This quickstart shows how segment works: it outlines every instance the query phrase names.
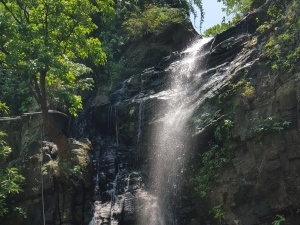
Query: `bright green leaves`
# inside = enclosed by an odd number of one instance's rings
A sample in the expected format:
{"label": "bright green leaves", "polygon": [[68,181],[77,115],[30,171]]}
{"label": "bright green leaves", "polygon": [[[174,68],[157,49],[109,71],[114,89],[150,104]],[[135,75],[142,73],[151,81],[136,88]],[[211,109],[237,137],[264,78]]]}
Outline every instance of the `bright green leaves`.
{"label": "bright green leaves", "polygon": [[246,13],[250,8],[251,4],[254,1],[252,0],[218,0],[218,2],[222,2],[225,6],[226,8],[223,9],[224,13],[225,11],[227,15],[233,15]]}
{"label": "bright green leaves", "polygon": [[8,195],[11,194],[18,194],[18,193],[23,190],[20,188],[20,184],[24,181],[24,177],[22,175],[18,174],[18,169],[16,168],[7,168],[4,170],[0,170],[0,196],[0,217],[7,213],[8,211],[6,207],[6,203],[5,201]]}
{"label": "bright green leaves", "polygon": [[100,39],[94,38],[89,38],[87,41],[87,50],[88,54],[92,56],[92,59],[96,65],[102,64],[103,65],[106,61],[106,55],[102,50],[101,44],[99,40]]}
{"label": "bright green leaves", "polygon": [[98,12],[102,13],[103,16],[102,19],[105,24],[108,20],[110,20],[115,16],[115,12],[112,6],[114,4],[113,0],[96,0],[96,3],[98,6],[99,11]]}
{"label": "bright green leaves", "polygon": [[82,100],[81,96],[77,95],[69,95],[68,98],[69,96],[69,101],[71,105],[71,107],[69,109],[70,114],[75,115],[73,116],[77,116],[76,110],[78,109],[82,109],[83,108],[82,104]]}
{"label": "bright green leaves", "polygon": [[[20,186],[23,181],[24,181],[24,177],[22,175],[18,174],[18,169],[16,168],[12,168],[4,167],[5,163],[5,159],[8,157],[11,152],[12,151],[10,147],[6,145],[4,138],[6,135],[4,132],[0,131],[0,217],[4,215],[4,214],[8,212],[8,210],[6,206],[6,199],[9,194],[15,194],[20,192],[21,190]],[[0,103],[0,110],[4,110],[4,112],[8,112],[8,108],[5,103]]]}
{"label": "bright green leaves", "polygon": [[215,128],[214,135],[215,141],[209,143],[209,150],[205,152],[201,155],[201,160],[202,162],[201,167],[198,173],[195,177],[195,189],[200,195],[202,197],[206,196],[207,192],[211,185],[213,183],[218,181],[219,173],[221,168],[233,158],[234,154],[234,146],[232,140],[232,135],[231,130],[235,124],[230,120],[225,120]]}
{"label": "bright green leaves", "polygon": [[24,180],[24,177],[18,173],[18,169],[16,168],[7,168],[9,167],[3,168],[3,167],[5,160],[11,152],[11,148],[10,147],[6,145],[5,141],[3,139],[6,134],[0,131],[0,217],[4,215],[4,214],[8,212],[8,210],[6,206],[6,199],[9,194],[16,194],[22,191],[20,186]]}
{"label": "bright green leaves", "polygon": [[1,161],[1,160],[5,159],[11,152],[11,148],[8,146],[6,146],[6,144],[4,140],[2,139],[7,135],[1,131],[0,132],[0,163]]}
{"label": "bright green leaves", "polygon": [[209,28],[208,29],[204,31],[203,35],[207,37],[212,36],[214,36],[218,34],[227,29],[234,24],[235,21],[234,20],[232,21],[227,21],[229,22],[222,21],[221,23]]}
{"label": "bright green leaves", "polygon": [[218,0],[218,2],[222,2],[224,4],[225,8],[222,9],[230,19],[229,21],[227,20],[226,22],[225,17],[224,17],[222,22],[204,31],[204,36],[214,36],[223,31],[227,29],[239,20],[244,14],[250,10],[251,4],[254,0]]}
{"label": "bright green leaves", "polygon": [[[270,60],[271,68],[274,70],[281,70],[285,72],[287,71],[291,73],[295,71],[299,68],[299,59],[300,49],[299,45],[300,27],[300,22],[299,24],[300,16],[300,7],[297,1],[294,0],[290,5],[275,4],[275,3],[270,6],[268,10],[268,14],[270,17],[270,21],[265,23],[257,29],[261,33],[267,30],[271,30],[270,40],[265,44],[266,54]],[[284,23],[284,25],[279,27],[280,22]]]}
{"label": "bright green leaves", "polygon": [[6,168],[3,177],[2,175],[2,180],[0,183],[0,192],[3,198],[3,192],[7,192],[8,194],[13,193],[18,193],[21,191],[19,185],[24,179],[21,175],[18,174],[18,169],[16,168]]}
{"label": "bright green leaves", "polygon": [[61,57],[54,59],[56,63],[56,67],[51,67],[46,78],[46,82],[48,91],[50,95],[58,97],[58,98],[69,102],[70,106],[69,111],[71,115],[77,116],[76,109],[82,109],[82,100],[81,96],[75,94],[77,90],[91,90],[94,82],[92,78],[82,78],[82,75],[85,75],[91,72],[91,69],[82,64],[71,61],[65,56]]}
{"label": "bright green leaves", "polygon": [[184,22],[187,18],[184,11],[181,9],[166,7],[158,7],[154,5],[148,5],[143,13],[138,7],[135,12],[131,14],[129,19],[124,22],[123,24],[130,36],[135,37],[140,37],[147,34],[151,33],[152,34],[156,34],[160,33],[167,27],[172,23],[180,23]]}
{"label": "bright green leaves", "polygon": [[[86,85],[81,81],[82,77],[91,72],[91,70],[79,62],[84,59],[90,59],[96,65],[103,65],[106,61],[106,56],[102,49],[101,42],[97,39],[89,36],[97,27],[91,19],[91,15],[97,14],[101,14],[101,18],[104,22],[112,18],[114,14],[113,4],[113,0],[98,0],[93,2],[88,0],[26,0],[22,1],[12,0],[0,0],[0,21],[0,68],[2,71],[9,70],[13,71],[10,75],[17,76],[19,80],[25,81],[36,93],[38,89],[42,95],[43,85],[42,78],[46,75],[46,84],[49,89],[48,93],[54,94],[64,92],[63,96],[60,93],[57,97],[74,95],[77,88],[86,89],[91,87],[91,82]],[[72,107],[82,107],[78,102],[80,98],[68,98]],[[36,78],[38,82],[31,82]],[[54,91],[55,84],[58,89]]]}
{"label": "bright green leaves", "polygon": [[3,114],[8,114],[9,110],[8,105],[7,107],[6,103],[4,103],[0,102],[0,115]]}

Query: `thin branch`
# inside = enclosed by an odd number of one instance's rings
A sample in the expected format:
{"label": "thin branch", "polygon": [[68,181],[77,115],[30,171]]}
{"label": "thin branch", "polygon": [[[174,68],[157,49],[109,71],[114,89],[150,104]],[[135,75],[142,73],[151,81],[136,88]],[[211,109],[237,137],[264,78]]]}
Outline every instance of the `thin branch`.
{"label": "thin branch", "polygon": [[74,29],[78,26],[79,22],[80,21],[76,21],[76,22],[70,30],[68,34],[64,36],[63,36],[59,39],[61,42],[66,40],[67,39],[74,33]]}
{"label": "thin branch", "polygon": [[9,10],[9,8],[4,1],[5,0],[0,0],[0,1],[4,6],[9,13],[10,11],[10,13],[13,17],[17,23],[21,24],[21,22],[14,14],[10,8]]}
{"label": "thin branch", "polygon": [[[24,16],[28,24],[29,22],[29,14],[26,8],[26,6],[25,4],[23,8],[22,5],[20,1],[18,0],[16,1],[18,5],[23,11]],[[22,15],[20,12],[20,17],[22,17]]]}

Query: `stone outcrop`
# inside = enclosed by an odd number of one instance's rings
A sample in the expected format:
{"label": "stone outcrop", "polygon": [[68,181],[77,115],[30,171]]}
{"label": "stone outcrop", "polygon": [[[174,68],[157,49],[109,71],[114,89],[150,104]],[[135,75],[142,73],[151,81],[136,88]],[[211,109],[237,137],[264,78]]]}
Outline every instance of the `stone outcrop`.
{"label": "stone outcrop", "polygon": [[[69,140],[72,151],[72,157],[81,168],[82,176],[78,176],[78,184],[74,184],[70,187],[60,180],[58,165],[55,160],[57,157],[57,146],[53,143],[49,141],[49,137],[44,132],[40,117],[37,114],[17,121],[2,123],[10,135],[8,136],[7,143],[12,147],[14,160],[8,162],[9,166],[18,168],[20,174],[25,177],[25,182],[22,186],[22,192],[16,196],[10,198],[9,207],[12,206],[22,207],[26,214],[26,218],[16,212],[11,212],[1,219],[1,224],[5,225],[14,224],[43,224],[45,220],[45,224],[66,224],[87,223],[91,216],[91,205],[85,201],[91,198],[89,191],[92,183],[90,158],[91,144],[86,138],[79,141],[72,139]],[[62,127],[65,117],[54,116],[53,119],[60,124],[62,130],[69,128]],[[70,189],[66,190],[67,186]]]}

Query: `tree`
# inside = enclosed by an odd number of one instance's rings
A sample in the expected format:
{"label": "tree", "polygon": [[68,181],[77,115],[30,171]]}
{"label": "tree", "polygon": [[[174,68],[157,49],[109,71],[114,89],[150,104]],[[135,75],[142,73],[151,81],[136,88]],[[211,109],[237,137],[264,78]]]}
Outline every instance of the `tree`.
{"label": "tree", "polygon": [[103,22],[111,19],[114,13],[112,0],[21,0],[0,0],[0,70],[7,76],[12,76],[26,83],[31,90],[34,97],[41,107],[43,121],[45,128],[52,140],[58,147],[58,153],[61,160],[69,160],[71,157],[71,151],[66,136],[51,124],[50,118],[48,112],[49,105],[48,100],[49,95],[62,99],[68,100],[70,105],[69,112],[76,116],[76,108],[82,108],[81,96],[76,94],[77,90],[91,88],[93,80],[85,76],[92,70],[80,62],[85,59],[90,59],[93,63],[97,65],[105,63],[106,57],[103,51],[99,40],[88,35],[98,27],[92,21],[91,16],[96,14],[100,16]]}

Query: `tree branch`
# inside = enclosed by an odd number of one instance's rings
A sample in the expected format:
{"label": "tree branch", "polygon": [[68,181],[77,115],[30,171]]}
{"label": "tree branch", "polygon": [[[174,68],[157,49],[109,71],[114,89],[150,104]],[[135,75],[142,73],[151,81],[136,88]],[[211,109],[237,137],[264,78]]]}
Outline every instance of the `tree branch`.
{"label": "tree branch", "polygon": [[0,1],[4,6],[9,13],[10,11],[10,13],[18,24],[21,24],[21,22],[14,14],[10,8],[9,10],[9,8],[4,1],[5,0],[0,0]]}
{"label": "tree branch", "polygon": [[74,34],[74,29],[78,26],[79,22],[80,21],[76,21],[76,22],[70,30],[68,34],[64,36],[63,35],[60,39],[61,42],[64,41],[70,37],[73,32]]}

